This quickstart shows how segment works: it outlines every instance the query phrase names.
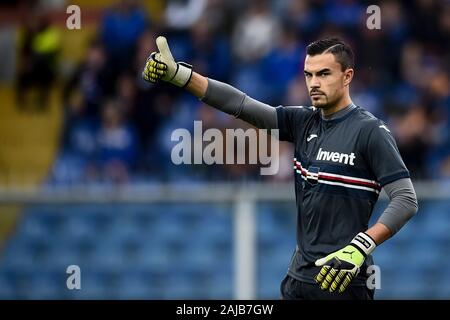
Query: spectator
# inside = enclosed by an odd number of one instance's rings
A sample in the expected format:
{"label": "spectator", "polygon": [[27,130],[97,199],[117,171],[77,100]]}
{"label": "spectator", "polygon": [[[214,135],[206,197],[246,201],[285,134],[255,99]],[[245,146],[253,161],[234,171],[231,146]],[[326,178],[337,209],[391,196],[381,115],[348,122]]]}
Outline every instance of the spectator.
{"label": "spectator", "polygon": [[[111,163],[110,158],[118,158],[121,165],[113,165],[113,171],[85,169],[93,179],[100,179],[102,175],[110,176],[109,180],[124,181],[134,173],[156,179],[193,179],[200,175],[203,180],[222,179],[261,178],[254,166],[225,167],[175,166],[170,163],[170,155],[173,144],[169,137],[174,129],[181,128],[192,130],[193,121],[202,119],[205,127],[230,128],[236,123],[227,118],[213,116],[197,102],[164,84],[150,85],[142,80],[140,73],[150,52],[156,50],[154,40],[159,33],[169,37],[173,55],[180,60],[195,65],[197,69],[213,78],[229,82],[254,98],[275,105],[304,105],[310,102],[305,88],[301,62],[305,43],[324,36],[336,35],[343,38],[357,50],[357,86],[353,87],[354,101],[385,121],[398,140],[398,145],[414,178],[438,178],[446,172],[450,137],[450,91],[448,45],[450,19],[448,14],[450,5],[439,1],[414,1],[407,5],[403,1],[391,0],[380,3],[382,14],[382,30],[370,30],[365,27],[366,13],[363,6],[353,0],[325,1],[281,0],[251,1],[247,3],[237,0],[169,0],[161,17],[163,30],[151,29],[146,13],[131,0],[117,2],[104,16],[99,37],[102,42],[95,42],[90,46],[85,59],[70,82],[66,93],[67,117],[66,145],[88,163],[95,156],[102,163]],[[99,140],[94,138],[101,121],[102,132],[125,132],[124,136],[133,136],[134,128],[137,132],[130,145],[136,145],[138,140],[144,148],[125,146],[121,152],[119,157],[107,157],[108,152],[97,153]],[[118,130],[105,130],[105,118],[114,118],[101,113],[101,104],[106,96],[116,96],[120,111]],[[288,163],[290,149],[282,149],[280,159]],[[279,176],[282,181],[288,178],[286,171]],[[424,26],[423,21],[434,21]]]}
{"label": "spectator", "polygon": [[230,51],[229,44],[225,38],[219,33],[215,33],[213,27],[205,20],[198,21],[190,30],[190,36],[191,48],[190,53],[192,64],[198,65],[199,71],[208,73],[213,78],[224,81],[228,80],[227,79],[230,66]]}
{"label": "spectator", "polygon": [[29,107],[26,99],[29,89],[34,88],[38,88],[38,96],[37,103],[34,107],[42,111],[48,107],[48,100],[51,88],[57,74],[57,60],[60,47],[60,35],[57,29],[51,25],[48,14],[44,13],[40,13],[26,20],[25,28],[22,40],[20,46],[20,60],[16,90],[17,98],[17,104],[22,110]]}
{"label": "spectator", "polygon": [[197,22],[201,17],[206,5],[207,0],[168,0],[164,15],[165,22],[168,29],[181,30],[187,30]]}
{"label": "spectator", "polygon": [[[305,54],[297,35],[296,29],[291,24],[285,24],[283,28],[280,36],[276,42],[276,46],[265,56],[262,63],[263,69],[262,79],[271,79],[266,89],[268,93],[267,102],[276,105],[281,103],[280,98],[284,96],[291,81],[302,72],[301,63],[304,59]],[[277,72],[272,71],[277,70]]]}
{"label": "spectator", "polygon": [[133,57],[139,37],[143,34],[150,23],[146,13],[143,9],[136,5],[134,0],[119,0],[106,12],[103,18],[101,28],[101,38],[106,48],[108,63],[110,66],[114,66],[114,70],[113,79],[116,79],[118,75],[131,66],[132,61],[129,57]]}
{"label": "spectator", "polygon": [[432,136],[427,134],[428,120],[426,114],[425,108],[421,106],[414,106],[409,112],[398,120],[395,125],[394,128],[399,150],[413,178],[424,178],[426,166],[426,155],[431,142]]}
{"label": "spectator", "polygon": [[284,21],[294,26],[297,30],[297,32],[309,38],[317,31],[320,26],[322,20],[319,14],[320,11],[312,5],[311,1],[299,0],[288,0],[283,3],[282,1],[276,3],[281,3],[280,13]]}
{"label": "spectator", "polygon": [[136,164],[138,152],[138,141],[133,126],[126,122],[121,105],[115,100],[108,100],[103,106],[101,124],[96,136],[98,145],[97,164],[102,177],[108,182],[121,183],[126,182],[129,178],[130,173]]}
{"label": "spectator", "polygon": [[247,10],[238,22],[234,32],[232,41],[234,53],[238,59],[244,62],[248,62],[257,61],[268,53],[272,48],[274,44],[274,39],[277,39],[279,30],[278,22],[275,16],[270,13],[268,4],[266,0],[251,0]]}
{"label": "spectator", "polygon": [[86,58],[80,65],[71,77],[67,83],[64,90],[64,101],[70,95],[73,88],[80,88],[84,106],[83,109],[83,116],[89,118],[98,119],[100,115],[100,111],[101,103],[105,97],[113,93],[113,89],[111,81],[111,76],[110,69],[106,67],[106,58],[103,45],[98,41],[93,41],[88,48]]}

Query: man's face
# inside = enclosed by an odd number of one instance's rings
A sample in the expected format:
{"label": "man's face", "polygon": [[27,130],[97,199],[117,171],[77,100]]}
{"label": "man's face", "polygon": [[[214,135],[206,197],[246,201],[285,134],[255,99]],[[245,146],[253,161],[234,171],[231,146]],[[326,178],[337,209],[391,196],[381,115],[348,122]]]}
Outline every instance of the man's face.
{"label": "man's face", "polygon": [[307,55],[305,59],[304,71],[307,88],[310,95],[313,106],[320,108],[327,109],[334,106],[343,96],[346,88],[350,82],[353,74],[353,69],[341,70],[341,66],[335,59],[334,55],[330,53],[325,53],[312,56]]}

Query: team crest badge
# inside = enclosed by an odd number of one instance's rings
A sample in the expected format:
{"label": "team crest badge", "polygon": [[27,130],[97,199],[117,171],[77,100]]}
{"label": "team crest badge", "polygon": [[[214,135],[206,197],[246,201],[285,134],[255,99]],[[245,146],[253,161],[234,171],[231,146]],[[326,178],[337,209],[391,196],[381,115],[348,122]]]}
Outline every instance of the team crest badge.
{"label": "team crest badge", "polygon": [[307,172],[307,177],[306,177],[308,182],[313,185],[318,183],[319,177],[319,167],[309,167],[309,168]]}

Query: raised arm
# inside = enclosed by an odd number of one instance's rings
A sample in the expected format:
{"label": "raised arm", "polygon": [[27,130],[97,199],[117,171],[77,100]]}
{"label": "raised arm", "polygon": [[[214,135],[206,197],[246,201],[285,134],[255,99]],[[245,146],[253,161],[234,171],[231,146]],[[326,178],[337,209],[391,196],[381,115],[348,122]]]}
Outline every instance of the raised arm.
{"label": "raised arm", "polygon": [[192,76],[190,80],[186,86],[186,90],[193,94],[195,96],[201,99],[204,97],[207,91],[208,87],[208,79],[205,77],[195,72],[192,72]]}
{"label": "raised arm", "polygon": [[155,83],[161,80],[168,82],[185,89],[207,104],[233,116],[243,120],[259,128],[266,129],[277,129],[277,114],[275,108],[249,97],[244,93],[237,89],[227,84],[211,79],[205,77],[193,71],[191,66],[185,63],[181,62],[176,63],[170,51],[167,41],[164,37],[158,37],[156,41],[159,52],[153,52],[148,59],[144,71],[142,73],[144,80]]}

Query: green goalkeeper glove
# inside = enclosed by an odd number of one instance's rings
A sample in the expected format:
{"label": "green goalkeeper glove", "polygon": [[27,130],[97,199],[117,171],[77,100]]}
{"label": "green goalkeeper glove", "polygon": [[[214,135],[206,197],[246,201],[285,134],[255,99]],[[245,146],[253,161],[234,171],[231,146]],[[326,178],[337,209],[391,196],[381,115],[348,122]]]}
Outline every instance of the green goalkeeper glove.
{"label": "green goalkeeper glove", "polygon": [[358,274],[362,265],[367,257],[376,247],[375,241],[368,235],[360,231],[352,240],[349,245],[339,250],[334,252],[323,258],[319,259],[315,262],[315,266],[323,266],[315,278],[315,280],[320,286],[322,290],[327,290],[334,293],[337,289],[339,293],[345,292],[344,291],[350,283]]}
{"label": "green goalkeeper glove", "polygon": [[145,67],[142,73],[143,79],[152,83],[156,83],[161,80],[171,83],[180,87],[183,87],[187,85],[192,75],[192,66],[183,62],[176,63],[169,48],[166,38],[160,35],[156,40],[157,47],[159,52],[152,52],[147,60]]}

